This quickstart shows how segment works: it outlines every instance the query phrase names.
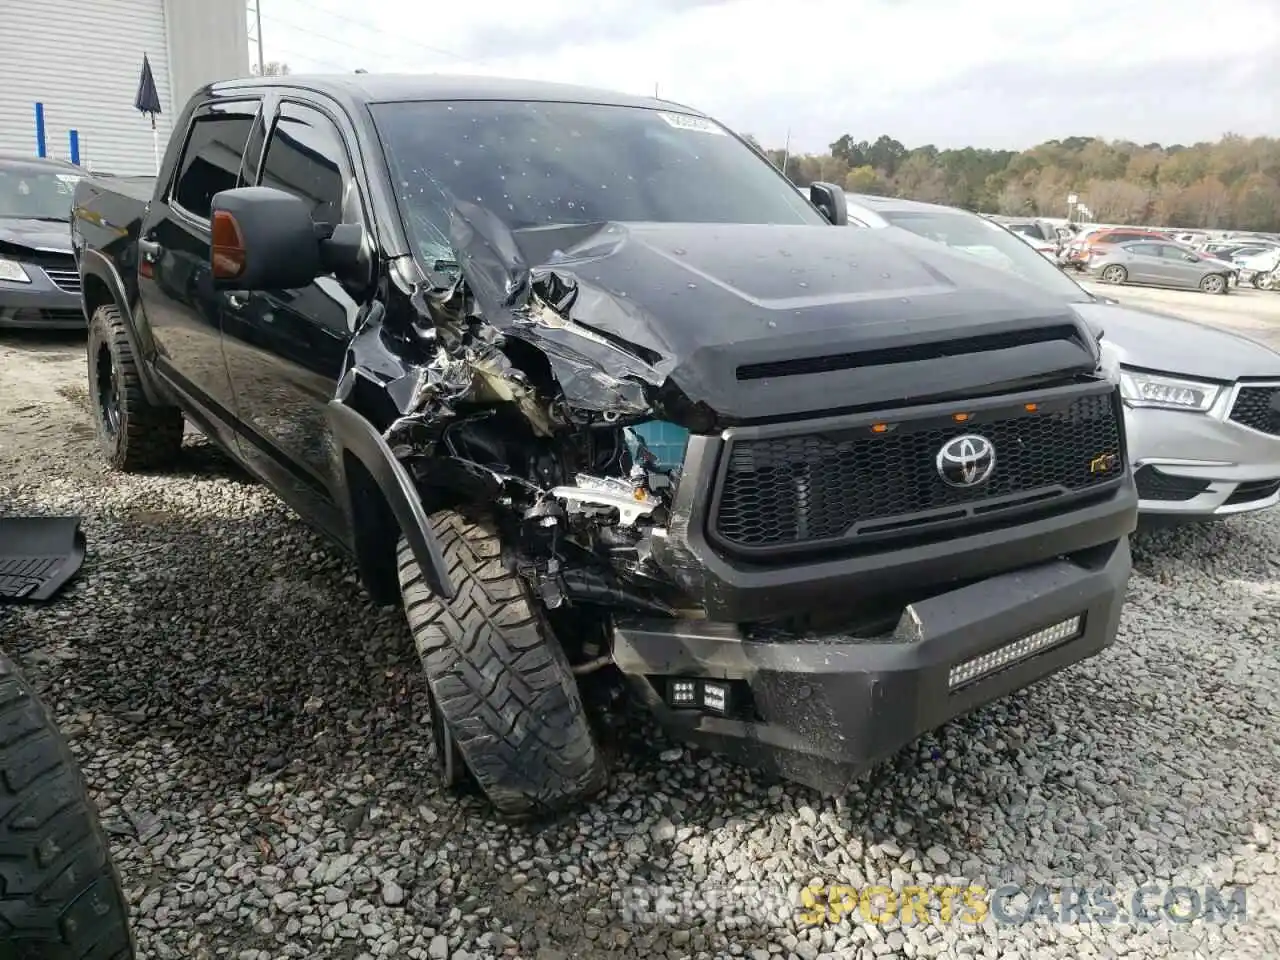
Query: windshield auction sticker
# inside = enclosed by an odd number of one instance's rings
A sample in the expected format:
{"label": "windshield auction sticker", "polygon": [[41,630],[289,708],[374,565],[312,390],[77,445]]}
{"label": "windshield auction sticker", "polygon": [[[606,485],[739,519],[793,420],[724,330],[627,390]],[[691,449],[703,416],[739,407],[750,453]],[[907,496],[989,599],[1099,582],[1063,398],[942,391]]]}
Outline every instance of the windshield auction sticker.
{"label": "windshield auction sticker", "polygon": [[692,132],[708,133],[718,135],[727,135],[725,130],[706,118],[681,114],[675,114],[663,112],[659,112],[659,116],[669,125],[675,128]]}

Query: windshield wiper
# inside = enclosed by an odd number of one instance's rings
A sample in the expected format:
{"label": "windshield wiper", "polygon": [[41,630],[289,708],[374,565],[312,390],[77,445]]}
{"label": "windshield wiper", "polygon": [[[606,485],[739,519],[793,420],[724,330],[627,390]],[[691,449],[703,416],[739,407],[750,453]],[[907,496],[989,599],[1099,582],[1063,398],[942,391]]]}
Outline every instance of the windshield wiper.
{"label": "windshield wiper", "polygon": [[11,219],[21,219],[46,222],[70,223],[70,217],[17,214],[0,214],[0,218]]}

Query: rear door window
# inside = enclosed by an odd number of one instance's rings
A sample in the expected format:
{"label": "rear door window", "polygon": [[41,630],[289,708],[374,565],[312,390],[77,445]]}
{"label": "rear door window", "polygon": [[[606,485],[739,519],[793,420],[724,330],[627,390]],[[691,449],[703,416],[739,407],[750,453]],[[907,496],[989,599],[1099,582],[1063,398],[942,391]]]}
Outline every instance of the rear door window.
{"label": "rear door window", "polygon": [[171,204],[201,221],[210,219],[212,198],[218,192],[237,187],[244,149],[260,107],[257,100],[211,104],[197,113],[183,150],[177,177],[171,195]]}

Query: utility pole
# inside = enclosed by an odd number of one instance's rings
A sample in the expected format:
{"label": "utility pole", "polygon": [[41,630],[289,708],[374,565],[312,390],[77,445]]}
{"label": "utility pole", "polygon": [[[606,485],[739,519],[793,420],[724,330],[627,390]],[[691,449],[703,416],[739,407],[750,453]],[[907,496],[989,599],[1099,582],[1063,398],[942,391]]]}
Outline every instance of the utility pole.
{"label": "utility pole", "polygon": [[264,59],[262,31],[261,6],[262,0],[254,0],[254,7],[256,26],[256,32],[258,77],[263,76],[264,68]]}

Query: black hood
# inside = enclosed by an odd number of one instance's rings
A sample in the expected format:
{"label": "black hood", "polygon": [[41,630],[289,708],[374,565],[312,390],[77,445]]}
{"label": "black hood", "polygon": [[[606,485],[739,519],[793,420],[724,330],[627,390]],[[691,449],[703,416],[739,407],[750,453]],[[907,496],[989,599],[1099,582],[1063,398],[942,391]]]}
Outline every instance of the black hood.
{"label": "black hood", "polygon": [[[1025,285],[1009,285],[1005,273],[900,231],[854,231],[815,226],[687,224],[594,224],[506,232],[490,213],[460,204],[453,240],[463,273],[487,320],[519,334],[531,330],[568,347],[585,332],[631,356],[618,365],[656,387],[669,381],[692,402],[706,404],[722,420],[752,420],[992,393],[1095,370],[1098,360],[1092,335],[1070,307]],[[616,375],[604,357],[600,366]]]}
{"label": "black hood", "polygon": [[24,249],[40,253],[72,254],[72,248],[69,222],[0,217],[0,249],[8,248],[12,251]]}

